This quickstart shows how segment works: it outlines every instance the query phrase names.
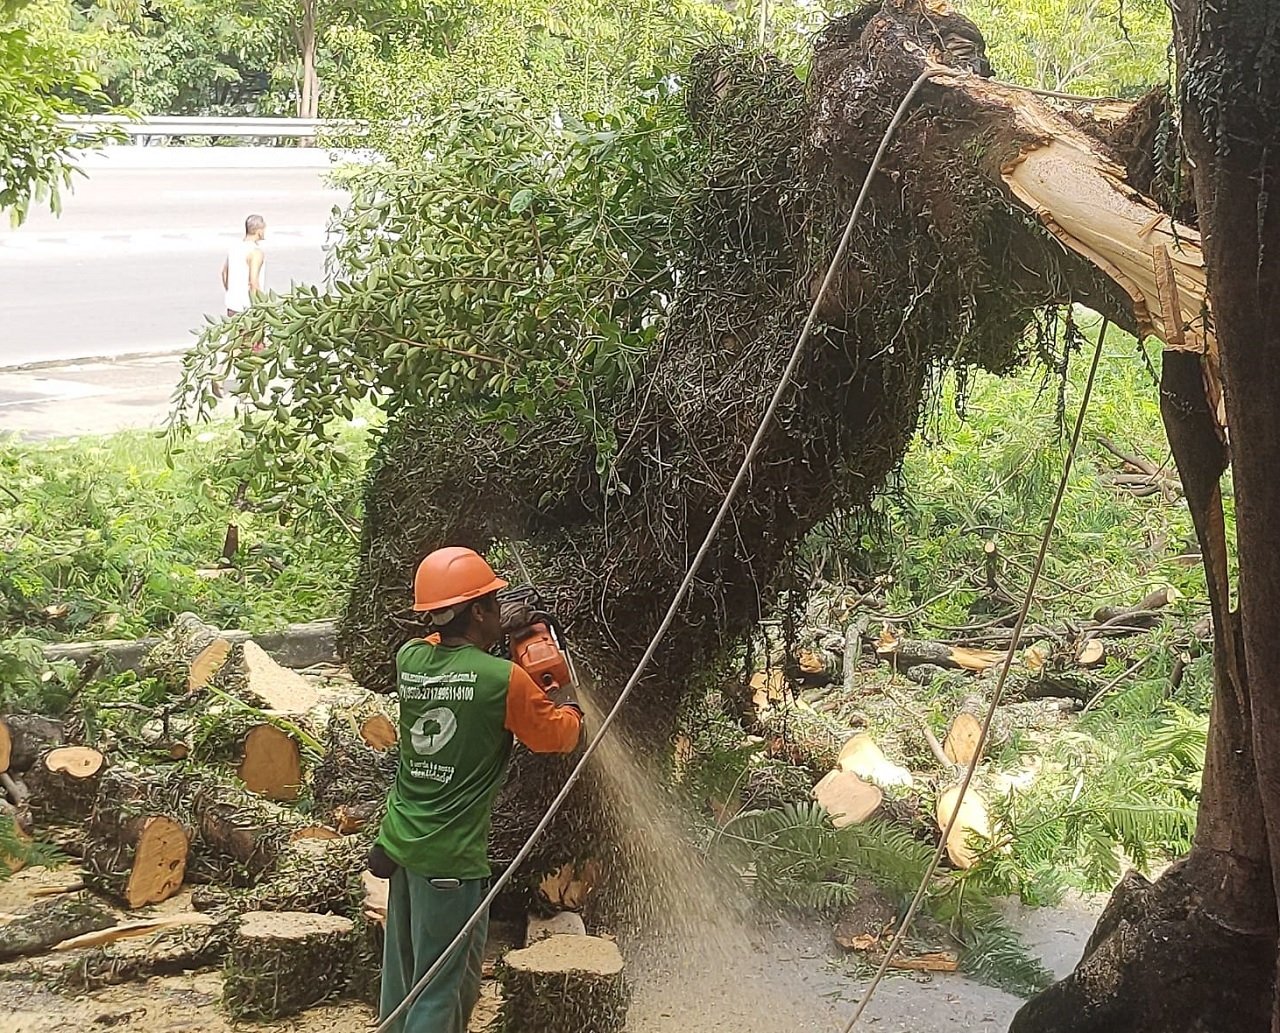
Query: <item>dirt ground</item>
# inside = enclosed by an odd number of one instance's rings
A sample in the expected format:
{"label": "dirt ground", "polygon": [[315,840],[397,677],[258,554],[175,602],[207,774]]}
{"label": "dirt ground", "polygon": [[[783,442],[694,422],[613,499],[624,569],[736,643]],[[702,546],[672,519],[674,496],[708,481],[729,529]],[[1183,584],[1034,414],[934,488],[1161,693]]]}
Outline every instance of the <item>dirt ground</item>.
{"label": "dirt ground", "polygon": [[[629,961],[634,992],[627,1033],[803,1033],[841,1029],[848,1019],[868,976],[866,970],[854,966],[833,947],[830,928],[783,925],[750,932],[731,949],[701,950],[698,944],[653,944],[632,953]],[[71,996],[50,991],[29,978],[15,978],[21,963],[0,967],[0,1033],[62,1033],[72,1031],[118,1030],[124,1033],[276,1033],[367,1033],[373,1021],[371,1009],[348,1001],[313,1009],[294,1019],[270,1024],[233,1024],[218,1009],[222,977],[216,972],[193,973]],[[1020,1003],[1019,999],[958,975],[898,975],[884,982],[863,1020],[866,1029],[878,1033],[996,1033],[1004,1030]],[[1099,901],[1070,900],[1061,908],[1033,910],[1011,908],[1010,917],[1053,972],[1066,973],[1076,961],[1096,917]],[[0,884],[0,914],[21,912],[32,903],[34,889],[68,879],[66,874],[34,868]],[[490,1024],[498,1009],[494,986],[488,985],[471,1027],[477,1033]],[[181,910],[185,894],[165,904],[163,911]]]}

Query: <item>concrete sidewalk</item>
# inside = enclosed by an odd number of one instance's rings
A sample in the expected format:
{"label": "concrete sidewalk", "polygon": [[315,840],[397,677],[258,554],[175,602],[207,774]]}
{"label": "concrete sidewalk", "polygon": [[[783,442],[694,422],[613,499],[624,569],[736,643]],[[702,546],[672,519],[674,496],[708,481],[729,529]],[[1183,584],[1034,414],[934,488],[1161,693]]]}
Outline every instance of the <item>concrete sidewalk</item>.
{"label": "concrete sidewalk", "polygon": [[178,353],[118,359],[90,359],[26,369],[0,369],[0,435],[15,434],[27,440],[45,440],[57,437],[107,434],[126,429],[161,428],[170,412],[172,395],[180,377],[181,357]]}

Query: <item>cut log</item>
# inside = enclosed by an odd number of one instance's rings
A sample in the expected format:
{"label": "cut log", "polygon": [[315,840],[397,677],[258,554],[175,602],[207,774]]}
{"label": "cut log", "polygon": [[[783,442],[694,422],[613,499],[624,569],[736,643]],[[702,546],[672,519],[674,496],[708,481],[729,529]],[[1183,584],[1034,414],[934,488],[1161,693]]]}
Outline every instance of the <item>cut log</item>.
{"label": "cut log", "polygon": [[39,715],[13,713],[0,716],[0,771],[18,775],[27,771],[49,746],[60,745],[65,741],[64,725],[61,721]]}
{"label": "cut log", "polygon": [[897,786],[912,786],[914,780],[909,770],[887,759],[872,737],[866,733],[857,733],[845,743],[837,757],[837,766],[843,771],[851,772],[863,779],[882,787]]}
{"label": "cut log", "polygon": [[372,749],[382,751],[389,750],[396,746],[398,739],[397,729],[390,719],[384,714],[373,714],[365,719],[360,726],[360,735],[364,742]]}
{"label": "cut log", "polygon": [[876,648],[877,655],[893,664],[900,670],[927,663],[942,668],[981,672],[1004,660],[1004,653],[993,650],[968,648],[941,642],[897,638],[890,634],[882,636]]}
{"label": "cut log", "polygon": [[0,925],[0,962],[27,955],[40,953],[67,939],[109,928],[116,925],[117,919],[111,911],[90,897],[80,894],[37,904],[28,912]]}
{"label": "cut log", "polygon": [[947,853],[951,861],[956,867],[967,870],[977,862],[978,854],[968,841],[971,835],[989,839],[991,831],[987,808],[976,787],[971,784],[963,800],[959,799],[959,786],[955,785],[941,791],[938,797],[935,814],[939,830],[944,830],[959,802],[959,813],[946,842]]}
{"label": "cut log", "polygon": [[192,787],[178,793],[190,797],[190,811],[196,835],[193,846],[194,860],[193,867],[202,877],[223,885],[238,887],[254,886],[273,873],[295,838],[306,838],[303,830],[314,827],[295,812],[268,801],[228,778],[219,778],[202,772],[198,778],[192,777]]}
{"label": "cut log", "polygon": [[130,909],[166,900],[180,890],[185,876],[192,830],[183,818],[181,802],[173,800],[173,782],[163,776],[137,775],[122,771],[110,771],[101,781],[97,800],[89,823],[84,852],[85,885],[123,901]]}
{"label": "cut log", "polygon": [[197,696],[210,685],[229,691],[235,691],[243,685],[243,668],[240,649],[219,634],[218,629],[206,624],[193,614],[183,613],[178,616],[165,636],[145,657],[142,665],[145,673],[160,680],[177,696]]}
{"label": "cut log", "polygon": [[354,921],[353,939],[354,943],[347,989],[348,996],[375,1009],[380,1006],[381,975],[385,936],[385,910],[382,923],[362,914],[357,916]]}
{"label": "cut log", "polygon": [[968,711],[961,711],[953,717],[943,744],[943,751],[947,759],[961,768],[968,767],[979,754],[979,745],[981,734],[981,721]]}
{"label": "cut log", "polygon": [[303,781],[300,747],[294,738],[276,726],[266,723],[253,725],[243,739],[243,755],[236,772],[248,789],[270,800],[283,801],[297,800]]}
{"label": "cut log", "polygon": [[598,861],[587,860],[580,863],[567,863],[558,870],[543,877],[539,882],[538,895],[546,903],[556,910],[577,911],[584,907],[601,882],[602,870]]}
{"label": "cut log", "polygon": [[883,801],[883,794],[877,786],[860,778],[849,771],[834,770],[826,775],[812,790],[813,798],[830,814],[834,827],[840,828],[865,821],[877,811]]}
{"label": "cut log", "polygon": [[242,645],[242,660],[245,676],[245,689],[252,703],[274,713],[303,716],[319,704],[319,692],[306,678],[279,664],[251,639]]}
{"label": "cut log", "polygon": [[39,824],[78,822],[88,817],[93,809],[99,785],[108,768],[105,756],[96,749],[84,746],[61,746],[46,751],[27,772],[27,782],[32,794],[31,809],[34,820]]}
{"label": "cut log", "polygon": [[324,754],[312,772],[311,786],[317,814],[345,833],[356,830],[380,814],[396,775],[398,753],[394,748],[397,739],[395,725],[382,708],[387,705],[380,699],[370,699],[348,708],[336,709],[331,713],[323,738]]}
{"label": "cut log", "polygon": [[199,888],[193,895],[193,907],[202,911],[286,911],[327,912],[355,918],[363,913],[367,890],[362,879],[373,838],[371,829],[366,835],[323,839],[305,838],[289,843],[280,853],[273,868],[254,885],[244,889],[231,891],[217,885]]}
{"label": "cut log", "polygon": [[293,1015],[342,993],[348,984],[355,929],[351,918],[298,912],[251,912],[239,918],[224,969],[223,1006],[234,1019],[270,1020]]}
{"label": "cut log", "polygon": [[501,1024],[506,1033],[618,1033],[624,1027],[631,994],[625,978],[622,956],[614,942],[593,936],[557,935],[506,955],[497,971],[503,994]]}
{"label": "cut log", "polygon": [[1093,667],[1102,663],[1106,656],[1106,650],[1102,641],[1096,638],[1092,638],[1085,641],[1080,647],[1076,654],[1076,661],[1080,666]]}

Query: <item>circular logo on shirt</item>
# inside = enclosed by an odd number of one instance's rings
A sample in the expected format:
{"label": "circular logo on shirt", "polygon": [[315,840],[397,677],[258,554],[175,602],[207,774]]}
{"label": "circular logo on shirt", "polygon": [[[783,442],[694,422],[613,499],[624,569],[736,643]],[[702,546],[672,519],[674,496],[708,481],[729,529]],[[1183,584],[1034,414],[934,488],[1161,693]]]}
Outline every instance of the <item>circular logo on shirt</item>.
{"label": "circular logo on shirt", "polygon": [[424,712],[410,728],[411,745],[415,752],[421,755],[432,755],[440,751],[453,737],[457,730],[457,718],[449,708],[440,707]]}

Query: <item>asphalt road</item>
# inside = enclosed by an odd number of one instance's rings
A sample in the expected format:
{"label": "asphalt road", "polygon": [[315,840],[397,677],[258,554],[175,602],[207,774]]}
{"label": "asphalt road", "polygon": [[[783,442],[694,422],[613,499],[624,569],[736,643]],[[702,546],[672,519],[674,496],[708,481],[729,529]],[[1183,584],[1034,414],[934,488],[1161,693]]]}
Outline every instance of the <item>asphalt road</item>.
{"label": "asphalt road", "polygon": [[330,162],[325,151],[234,148],[122,148],[86,159],[86,174],[66,198],[61,217],[39,210],[19,230],[0,229],[0,367],[74,359],[181,350],[189,346],[205,315],[224,313],[219,272],[228,245],[243,235],[243,218],[254,211],[266,217],[268,287],[282,290],[292,281],[309,283],[322,281],[325,228],[331,211],[346,195],[324,183]]}

